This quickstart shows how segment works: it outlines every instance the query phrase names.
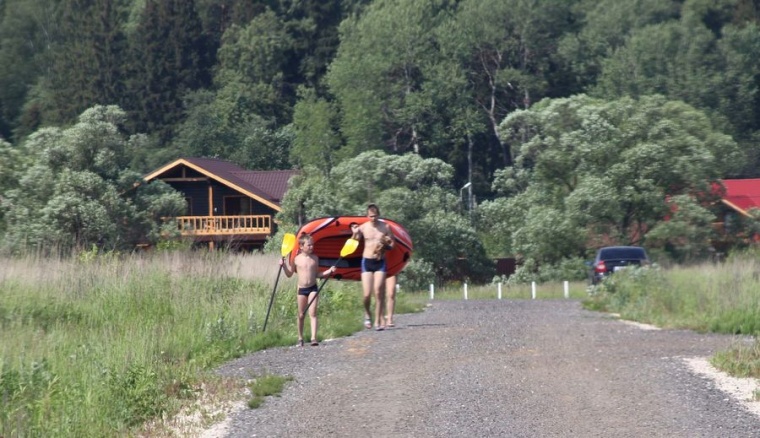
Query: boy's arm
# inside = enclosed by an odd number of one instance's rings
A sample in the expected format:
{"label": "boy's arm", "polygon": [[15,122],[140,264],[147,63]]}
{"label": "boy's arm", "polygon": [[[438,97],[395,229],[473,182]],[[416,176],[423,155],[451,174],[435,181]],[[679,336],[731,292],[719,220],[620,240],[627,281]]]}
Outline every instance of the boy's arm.
{"label": "boy's arm", "polygon": [[[336,271],[336,266],[331,266],[328,270],[321,272],[321,273],[317,271],[316,276],[318,278],[323,278],[327,277]],[[316,258],[317,266],[319,266],[319,260],[320,259]]]}
{"label": "boy's arm", "polygon": [[280,265],[285,273],[285,275],[289,278],[292,276],[296,269],[292,269],[287,262],[285,258],[281,258],[279,262]]}

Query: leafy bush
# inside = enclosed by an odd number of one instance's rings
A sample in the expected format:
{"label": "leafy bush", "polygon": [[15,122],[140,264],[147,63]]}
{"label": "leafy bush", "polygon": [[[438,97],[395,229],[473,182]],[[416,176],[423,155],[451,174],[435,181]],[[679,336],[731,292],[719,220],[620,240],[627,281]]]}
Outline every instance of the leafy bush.
{"label": "leafy bush", "polygon": [[161,386],[161,380],[156,372],[145,365],[132,364],[122,371],[112,371],[108,381],[112,397],[111,404],[113,411],[117,416],[116,420],[131,426],[138,425],[151,418],[157,417],[167,410],[168,399]]}
{"label": "leafy bush", "polygon": [[435,276],[433,264],[421,259],[417,259],[413,258],[401,273],[398,274],[398,284],[402,285],[403,288],[410,291],[420,291],[427,290],[428,286],[435,281]]}
{"label": "leafy bush", "polygon": [[526,284],[534,281],[540,283],[558,281],[578,281],[588,279],[588,268],[585,264],[585,260],[581,258],[565,258],[556,263],[539,265],[535,260],[528,260],[518,266],[515,272],[510,276],[506,278],[502,277],[495,277],[492,282],[496,283],[501,282],[509,285]]}

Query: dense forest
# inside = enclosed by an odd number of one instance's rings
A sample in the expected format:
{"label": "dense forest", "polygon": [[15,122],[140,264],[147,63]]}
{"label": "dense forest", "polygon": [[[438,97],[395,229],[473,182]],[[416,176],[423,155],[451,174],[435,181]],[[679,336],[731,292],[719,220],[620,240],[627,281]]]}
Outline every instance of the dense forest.
{"label": "dense forest", "polygon": [[4,250],[70,242],[111,248],[128,247],[141,235],[161,240],[158,218],[181,210],[183,200],[159,183],[133,189],[140,175],[180,156],[221,157],[250,169],[302,169],[283,204],[282,229],[294,228],[300,218],[332,214],[360,214],[367,201],[380,203],[383,214],[406,224],[418,244],[412,273],[457,276],[486,279],[491,275],[489,257],[520,257],[527,276],[582,271],[578,264],[594,246],[606,243],[642,243],[676,260],[702,257],[710,251],[711,184],[721,178],[760,177],[760,2],[756,0],[373,0],[0,0],[0,231]]}

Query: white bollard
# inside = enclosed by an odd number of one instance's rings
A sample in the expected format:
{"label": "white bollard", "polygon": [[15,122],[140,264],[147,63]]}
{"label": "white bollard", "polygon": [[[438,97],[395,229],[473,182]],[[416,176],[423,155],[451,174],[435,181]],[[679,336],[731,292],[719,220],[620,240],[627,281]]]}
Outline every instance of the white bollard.
{"label": "white bollard", "polygon": [[430,298],[430,300],[433,300],[434,298],[434,284],[430,284],[429,292]]}
{"label": "white bollard", "polygon": [[467,300],[468,298],[467,283],[464,283],[464,300]]}
{"label": "white bollard", "polygon": [[566,299],[569,298],[569,283],[568,281],[564,281],[564,296]]}
{"label": "white bollard", "polygon": [[501,300],[502,298],[502,284],[500,283],[498,283],[498,288],[497,286],[498,292],[498,299]]}
{"label": "white bollard", "polygon": [[536,300],[536,284],[534,280],[531,284],[532,299]]}

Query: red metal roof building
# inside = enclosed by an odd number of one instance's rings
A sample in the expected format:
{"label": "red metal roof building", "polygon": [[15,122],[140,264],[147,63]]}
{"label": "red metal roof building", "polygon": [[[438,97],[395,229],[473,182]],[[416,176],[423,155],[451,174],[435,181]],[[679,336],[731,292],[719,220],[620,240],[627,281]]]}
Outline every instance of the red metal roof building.
{"label": "red metal roof building", "polygon": [[745,216],[749,217],[748,211],[753,208],[760,208],[760,179],[727,179],[721,181],[725,189],[722,199],[722,203]]}

